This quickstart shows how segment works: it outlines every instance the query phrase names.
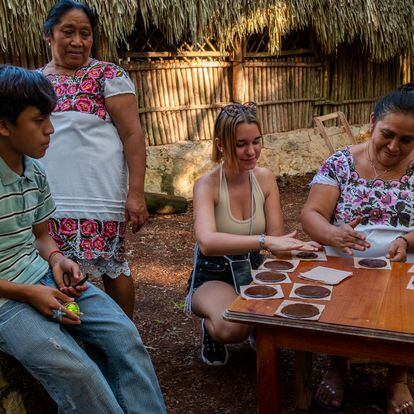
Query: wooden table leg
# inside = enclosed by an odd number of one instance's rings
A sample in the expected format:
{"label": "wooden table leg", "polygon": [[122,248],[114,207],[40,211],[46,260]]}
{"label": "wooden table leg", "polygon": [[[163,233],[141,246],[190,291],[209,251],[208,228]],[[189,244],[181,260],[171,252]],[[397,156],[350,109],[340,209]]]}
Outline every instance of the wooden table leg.
{"label": "wooden table leg", "polygon": [[279,368],[279,352],[275,342],[275,331],[272,327],[258,325],[257,330],[256,344],[257,360],[258,397],[259,409],[259,414],[281,414],[281,396]]}
{"label": "wooden table leg", "polygon": [[295,408],[302,410],[307,410],[310,408],[312,401],[312,353],[303,351],[296,351],[295,354]]}

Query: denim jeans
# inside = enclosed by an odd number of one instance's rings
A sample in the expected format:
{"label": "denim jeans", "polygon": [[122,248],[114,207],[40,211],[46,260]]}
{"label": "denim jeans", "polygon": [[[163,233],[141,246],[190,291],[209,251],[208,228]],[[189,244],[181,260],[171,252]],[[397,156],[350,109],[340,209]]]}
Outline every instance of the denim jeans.
{"label": "denim jeans", "polygon": [[[18,359],[32,375],[40,381],[59,407],[59,413],[103,414],[132,413],[146,414],[159,413],[166,413],[159,385],[149,356],[134,325],[115,302],[103,292],[89,283],[89,287],[76,301],[84,314],[81,318],[82,323],[76,326],[62,325],[42,315],[28,304],[16,301],[10,301],[0,308],[0,349]],[[39,283],[56,287],[50,270]],[[84,343],[84,348],[78,344],[79,340]]]}

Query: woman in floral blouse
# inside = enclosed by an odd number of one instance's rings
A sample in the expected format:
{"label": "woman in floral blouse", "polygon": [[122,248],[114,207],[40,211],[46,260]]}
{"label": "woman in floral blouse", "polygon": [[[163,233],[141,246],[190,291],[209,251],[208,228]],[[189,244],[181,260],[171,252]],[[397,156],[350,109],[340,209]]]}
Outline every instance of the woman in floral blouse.
{"label": "woman in floral blouse", "polygon": [[93,46],[96,24],[95,15],[87,5],[69,0],[62,0],[51,9],[44,25],[44,35],[50,47],[52,59],[41,71],[53,84],[58,98],[58,102],[51,117],[55,130],[48,153],[43,159],[48,175],[53,196],[57,206],[56,216],[50,223],[50,232],[62,251],[79,262],[84,272],[96,276],[102,276],[105,289],[120,305],[129,316],[133,315],[134,301],[134,289],[124,249],[125,223],[130,222],[132,231],[136,232],[146,221],[147,213],[144,199],[145,143],[137,112],[134,86],[123,69],[113,64],[96,60],[90,57]]}
{"label": "woman in floral blouse", "polygon": [[[327,254],[344,256],[351,255],[371,257],[385,256],[394,261],[413,261],[414,255],[410,253],[414,245],[414,85],[407,84],[380,99],[370,117],[370,127],[371,137],[367,142],[342,149],[331,156],[323,165],[312,181],[312,188],[302,213],[302,224],[305,231],[315,240],[326,245]],[[329,409],[334,409],[341,406],[344,395],[344,383],[348,360],[332,356],[330,367],[318,389],[316,399],[319,403]],[[388,413],[414,413],[414,405],[407,383],[406,368],[395,366],[389,369],[387,386],[388,398]]]}

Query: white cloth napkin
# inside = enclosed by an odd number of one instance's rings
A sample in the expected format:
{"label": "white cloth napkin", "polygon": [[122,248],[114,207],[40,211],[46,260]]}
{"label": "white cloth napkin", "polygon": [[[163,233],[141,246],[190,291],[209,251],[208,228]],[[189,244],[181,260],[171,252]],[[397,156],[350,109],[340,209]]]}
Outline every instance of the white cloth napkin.
{"label": "white cloth napkin", "polygon": [[310,270],[310,271],[299,274],[299,277],[303,279],[311,280],[324,283],[330,285],[334,285],[338,284],[342,281],[353,274],[351,273],[353,272],[340,270],[319,266]]}

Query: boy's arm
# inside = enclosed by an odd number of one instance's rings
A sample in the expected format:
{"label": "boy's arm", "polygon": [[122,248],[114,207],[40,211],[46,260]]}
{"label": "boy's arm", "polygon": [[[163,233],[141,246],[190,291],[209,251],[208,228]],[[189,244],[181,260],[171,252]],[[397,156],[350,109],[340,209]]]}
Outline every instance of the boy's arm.
{"label": "boy's arm", "polygon": [[[51,287],[38,284],[34,285],[30,285],[20,284],[3,280],[0,280],[0,297],[27,303],[31,305],[43,315],[47,317],[53,317],[56,311],[62,308],[62,303],[74,301],[73,299],[62,292]],[[79,324],[80,320],[79,316],[72,312],[64,308],[64,314],[61,319],[54,318],[57,322],[65,324]]]}
{"label": "boy's arm", "polygon": [[50,255],[51,253],[60,251],[59,250],[55,242],[48,233],[48,225],[46,221],[33,225],[33,233],[36,239],[35,245],[41,257],[48,261],[49,265],[52,269],[55,281],[61,291],[72,296],[78,296],[82,291],[87,289],[87,285],[77,286],[76,288],[70,287],[65,287],[63,280],[63,273],[68,273],[74,285],[75,283],[80,281],[82,277],[78,264],[66,257],[63,253],[59,254],[58,253]]}
{"label": "boy's arm", "polygon": [[[29,285],[16,283],[5,280],[0,280],[0,297],[3,298],[28,303],[46,317],[53,317],[57,322],[65,324],[79,324],[80,320],[79,316],[65,308],[60,318],[56,318],[56,312],[62,309],[62,303],[70,302],[74,299],[64,292],[49,286],[45,286],[41,284]],[[39,250],[41,256],[47,259],[51,252],[58,249],[56,245],[47,232],[47,222],[33,225],[33,232],[36,238],[36,246]],[[52,255],[52,265],[62,273],[71,270],[80,273],[77,264],[61,255]],[[61,256],[54,261],[53,256]],[[74,288],[65,288],[69,290]]]}

